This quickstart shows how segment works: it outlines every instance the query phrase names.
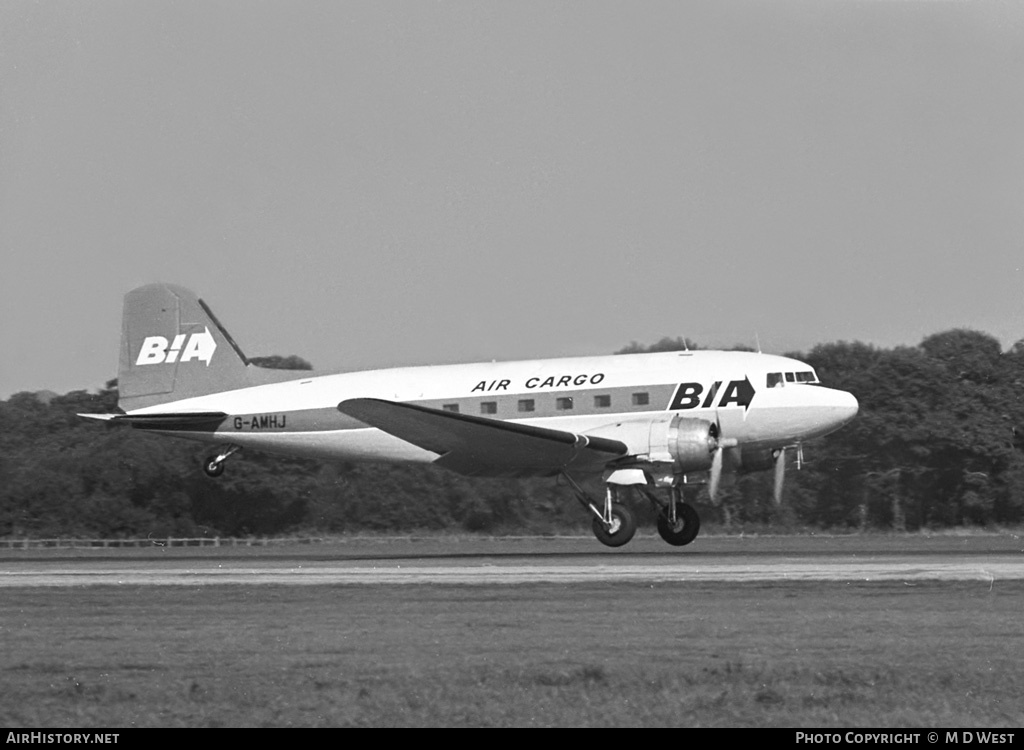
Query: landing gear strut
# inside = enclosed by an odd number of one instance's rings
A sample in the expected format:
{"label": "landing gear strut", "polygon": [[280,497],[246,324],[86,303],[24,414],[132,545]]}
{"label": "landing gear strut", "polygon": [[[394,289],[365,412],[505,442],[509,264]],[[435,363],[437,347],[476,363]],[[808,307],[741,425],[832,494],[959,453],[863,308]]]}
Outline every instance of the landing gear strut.
{"label": "landing gear strut", "polygon": [[636,531],[636,521],[633,513],[628,506],[618,501],[618,488],[614,485],[606,485],[606,498],[600,509],[595,501],[567,474],[563,472],[562,475],[571,486],[577,499],[583,507],[592,513],[594,517],[592,525],[593,532],[598,541],[610,547],[623,546],[632,539]]}
{"label": "landing gear strut", "polygon": [[215,478],[223,474],[225,468],[224,464],[229,457],[240,450],[242,446],[234,445],[228,445],[221,449],[219,453],[207,456],[203,464],[203,470],[209,476]]}

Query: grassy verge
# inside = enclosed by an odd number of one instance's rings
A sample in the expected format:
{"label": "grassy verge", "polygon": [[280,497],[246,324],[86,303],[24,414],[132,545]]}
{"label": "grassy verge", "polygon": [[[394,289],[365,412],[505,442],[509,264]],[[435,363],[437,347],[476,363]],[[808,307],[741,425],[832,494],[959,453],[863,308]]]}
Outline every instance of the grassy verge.
{"label": "grassy verge", "polygon": [[1022,651],[1024,582],[982,583],[877,584],[630,584],[374,587],[359,586],[103,587],[51,590],[7,589],[0,619],[0,724],[29,727],[414,725],[763,726],[1018,726],[1024,723],[1024,680],[1013,655]]}

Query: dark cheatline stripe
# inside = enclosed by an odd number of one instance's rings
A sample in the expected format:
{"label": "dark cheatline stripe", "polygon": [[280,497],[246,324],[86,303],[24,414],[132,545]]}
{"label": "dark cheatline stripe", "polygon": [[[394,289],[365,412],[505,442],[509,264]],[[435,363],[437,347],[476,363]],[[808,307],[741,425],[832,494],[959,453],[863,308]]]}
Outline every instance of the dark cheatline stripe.
{"label": "dark cheatline stripe", "polygon": [[[632,412],[665,411],[678,385],[674,384],[633,386],[611,388],[593,387],[577,390],[513,393],[487,393],[455,398],[411,400],[405,403],[440,410],[455,405],[459,414],[482,417],[491,420],[526,419],[599,415],[606,414],[613,419]],[[115,421],[128,422],[139,428],[166,431],[219,431],[228,439],[231,433],[274,433],[335,431],[366,428],[366,424],[338,411],[336,404],[327,407],[284,411],[274,411],[227,415],[221,412],[185,415],[172,414],[117,417]],[[532,411],[520,411],[520,401],[532,402]],[[484,412],[481,403],[494,403],[494,412]],[[647,404],[641,398],[634,404],[636,394],[646,394]],[[558,408],[568,404],[564,399],[571,399],[571,408]],[[599,395],[602,402],[608,406],[596,406]]]}
{"label": "dark cheatline stripe", "polygon": [[[678,383],[658,385],[642,385],[610,388],[598,386],[591,386],[585,389],[556,391],[508,393],[501,392],[481,393],[458,398],[419,400],[409,402],[419,405],[439,409],[455,405],[460,413],[494,419],[518,419],[598,415],[606,414],[610,416],[633,412],[661,411],[667,409]],[[634,395],[646,394],[648,403],[634,403]],[[571,399],[571,408],[560,408],[559,399]],[[521,411],[520,401],[532,402],[532,410]],[[495,412],[485,412],[482,408],[482,403],[493,403]],[[600,396],[607,396],[607,406],[597,406],[596,399]]]}
{"label": "dark cheatline stripe", "polygon": [[111,421],[117,423],[129,423],[133,428],[142,429],[183,431],[215,431],[228,416],[222,412],[206,412],[187,414],[176,413],[137,415],[117,415]]}

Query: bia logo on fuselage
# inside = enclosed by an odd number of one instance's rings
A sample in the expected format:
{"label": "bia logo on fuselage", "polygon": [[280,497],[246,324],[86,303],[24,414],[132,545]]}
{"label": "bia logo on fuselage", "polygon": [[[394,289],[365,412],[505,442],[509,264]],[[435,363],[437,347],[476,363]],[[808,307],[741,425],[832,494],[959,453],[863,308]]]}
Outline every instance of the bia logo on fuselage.
{"label": "bia logo on fuselage", "polygon": [[165,363],[186,362],[193,360],[204,361],[208,367],[217,345],[207,326],[204,331],[190,334],[177,334],[170,343],[167,338],[160,336],[149,336],[144,339],[135,363],[137,365],[145,365]]}
{"label": "bia logo on fuselage", "polygon": [[700,408],[723,408],[734,404],[743,407],[746,412],[755,396],[755,390],[748,377],[741,381],[735,380],[731,381],[723,387],[723,381],[717,381],[705,392],[703,384],[693,382],[679,384],[670,404],[669,410],[682,410]]}

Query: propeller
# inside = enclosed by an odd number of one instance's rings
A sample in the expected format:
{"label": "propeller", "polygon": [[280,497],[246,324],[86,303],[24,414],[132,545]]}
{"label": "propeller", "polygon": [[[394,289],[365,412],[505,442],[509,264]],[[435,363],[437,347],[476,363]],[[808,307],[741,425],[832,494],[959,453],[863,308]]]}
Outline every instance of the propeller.
{"label": "propeller", "polygon": [[796,443],[796,444],[780,448],[775,455],[773,499],[776,506],[780,506],[782,502],[785,472],[786,456],[786,452],[787,448],[796,448],[796,465],[798,470],[801,469],[804,462],[803,449],[802,443]]}
{"label": "propeller", "polygon": [[774,479],[773,498],[776,506],[780,506],[782,502],[782,497],[785,475],[786,450],[784,446],[776,452],[774,467]]}
{"label": "propeller", "polygon": [[708,484],[709,490],[709,494],[712,504],[717,504],[717,498],[723,467],[725,449],[737,446],[739,442],[733,438],[725,438],[717,437],[720,433],[720,427],[716,432],[716,446],[712,460]]}
{"label": "propeller", "polygon": [[717,495],[720,483],[723,461],[723,447],[719,444],[715,450],[710,471],[709,482],[709,495],[713,504],[717,504]]}

